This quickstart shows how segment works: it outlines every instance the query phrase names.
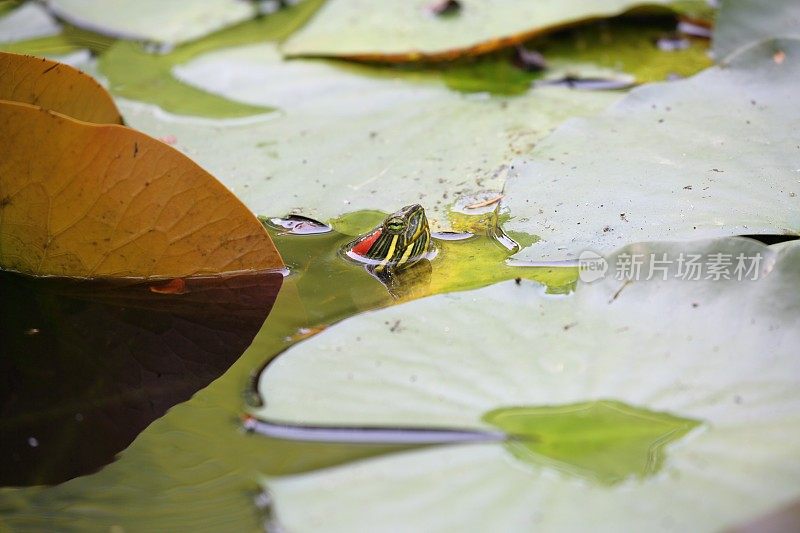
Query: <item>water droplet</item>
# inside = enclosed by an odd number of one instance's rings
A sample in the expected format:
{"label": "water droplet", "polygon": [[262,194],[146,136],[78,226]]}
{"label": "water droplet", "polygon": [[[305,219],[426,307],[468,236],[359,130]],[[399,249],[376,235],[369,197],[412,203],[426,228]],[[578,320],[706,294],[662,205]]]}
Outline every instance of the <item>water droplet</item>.
{"label": "water droplet", "polygon": [[679,51],[686,49],[690,46],[690,41],[686,38],[678,34],[669,34],[661,37],[656,41],[656,45],[659,50],[667,52]]}
{"label": "water droplet", "polygon": [[519,251],[520,247],[518,243],[513,239],[506,234],[502,229],[498,227],[493,230],[492,235],[497,242],[512,253]]}
{"label": "water droplet", "polygon": [[311,235],[327,233],[332,231],[332,227],[322,222],[300,215],[290,215],[283,218],[278,217],[265,219],[260,217],[262,223],[277,229],[284,230],[285,233],[296,235]]}
{"label": "water droplet", "polygon": [[460,241],[469,239],[475,236],[475,234],[468,232],[460,232],[444,231],[442,232],[434,232],[430,235],[435,239],[446,241]]}

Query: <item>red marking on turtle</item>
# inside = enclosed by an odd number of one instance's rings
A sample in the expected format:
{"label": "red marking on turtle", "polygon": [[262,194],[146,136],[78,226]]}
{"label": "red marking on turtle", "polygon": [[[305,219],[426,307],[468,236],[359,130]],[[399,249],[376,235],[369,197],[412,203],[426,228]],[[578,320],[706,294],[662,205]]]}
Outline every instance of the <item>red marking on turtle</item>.
{"label": "red marking on turtle", "polygon": [[378,238],[381,236],[382,230],[378,229],[365,237],[354,246],[353,245],[352,252],[361,256],[366,256]]}

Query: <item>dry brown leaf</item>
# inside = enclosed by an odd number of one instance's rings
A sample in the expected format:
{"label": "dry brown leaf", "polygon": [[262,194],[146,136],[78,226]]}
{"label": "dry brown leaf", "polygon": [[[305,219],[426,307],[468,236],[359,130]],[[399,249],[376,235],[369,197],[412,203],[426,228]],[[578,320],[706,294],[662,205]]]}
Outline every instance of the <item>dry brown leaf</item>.
{"label": "dry brown leaf", "polygon": [[488,206],[499,202],[503,197],[502,193],[496,196],[479,202],[478,202],[464,206],[468,209],[475,209]]}
{"label": "dry brown leaf", "polygon": [[83,121],[97,123],[121,124],[123,121],[113,100],[106,90],[91,77],[68,65],[41,58],[4,52],[0,52],[0,100],[15,101],[35,105],[58,112]]}
{"label": "dry brown leaf", "polygon": [[152,138],[123,126],[88,124],[29,104],[0,101],[0,128],[6,140],[0,144],[0,268],[35,275],[53,275],[77,277],[144,277],[167,278],[283,268],[282,260],[262,225],[228,189],[183,154]]}

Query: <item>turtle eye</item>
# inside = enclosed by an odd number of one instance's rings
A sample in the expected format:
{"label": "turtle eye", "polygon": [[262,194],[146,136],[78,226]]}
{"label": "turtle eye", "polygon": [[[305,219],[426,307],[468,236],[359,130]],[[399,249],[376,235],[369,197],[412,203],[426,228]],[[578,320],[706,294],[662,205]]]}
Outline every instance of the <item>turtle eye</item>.
{"label": "turtle eye", "polygon": [[386,228],[391,231],[401,231],[405,226],[405,222],[402,218],[394,217],[386,220]]}

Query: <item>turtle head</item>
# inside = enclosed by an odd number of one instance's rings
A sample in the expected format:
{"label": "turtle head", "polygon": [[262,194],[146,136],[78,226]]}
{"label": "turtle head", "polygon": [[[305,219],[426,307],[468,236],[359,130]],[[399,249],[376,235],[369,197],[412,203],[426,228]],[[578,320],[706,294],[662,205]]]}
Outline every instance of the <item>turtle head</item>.
{"label": "turtle head", "polygon": [[430,245],[430,230],[424,210],[419,204],[414,204],[405,207],[390,215],[377,227],[366,234],[359,237],[347,246],[347,255],[356,258],[363,258],[376,265],[379,270],[388,267],[404,268],[413,264],[423,258],[428,253]]}

